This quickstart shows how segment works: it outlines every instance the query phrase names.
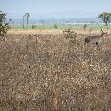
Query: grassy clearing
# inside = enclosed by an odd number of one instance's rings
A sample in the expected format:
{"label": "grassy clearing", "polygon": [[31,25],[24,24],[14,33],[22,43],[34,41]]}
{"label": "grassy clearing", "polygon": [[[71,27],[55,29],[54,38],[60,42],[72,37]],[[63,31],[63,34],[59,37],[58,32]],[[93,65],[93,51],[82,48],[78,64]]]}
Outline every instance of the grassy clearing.
{"label": "grassy clearing", "polygon": [[[84,41],[83,41],[86,36],[86,32],[78,31],[78,38],[76,43],[72,43],[69,39],[64,38],[62,31],[54,30],[48,31],[50,30],[37,31],[33,32],[29,31],[22,32],[18,31],[14,32],[14,31],[8,33],[7,37],[5,42],[0,41],[0,97],[0,111],[110,111],[111,109],[111,37],[110,33],[105,41],[105,43],[101,44],[99,48],[93,44],[84,46]],[[30,38],[29,34],[32,34]],[[35,37],[34,34],[38,34]],[[88,31],[87,35],[89,35]]]}
{"label": "grassy clearing", "polygon": [[[69,24],[65,24],[61,25],[59,24],[55,24],[57,25],[57,29],[62,30],[60,29],[65,29],[69,28],[75,30],[83,30],[83,28],[84,24],[71,24],[73,25]],[[86,30],[98,30],[102,27],[104,29],[106,29],[106,25],[105,27],[104,24],[87,24],[87,26]],[[54,26],[54,24],[50,25],[36,25],[36,30],[50,30],[55,29]],[[13,25],[11,26],[12,30],[30,30],[32,29],[32,25],[29,25],[28,29],[26,26],[24,29],[23,29],[22,25]],[[109,31],[111,28],[111,24],[109,27]]]}
{"label": "grassy clearing", "polygon": [[[24,26],[26,27],[23,29],[23,26],[21,25],[12,25],[11,28],[15,30],[30,30],[32,29],[32,25],[27,26],[29,27]],[[43,30],[48,29],[52,29],[53,28],[54,29],[53,25],[36,25],[36,29]]]}

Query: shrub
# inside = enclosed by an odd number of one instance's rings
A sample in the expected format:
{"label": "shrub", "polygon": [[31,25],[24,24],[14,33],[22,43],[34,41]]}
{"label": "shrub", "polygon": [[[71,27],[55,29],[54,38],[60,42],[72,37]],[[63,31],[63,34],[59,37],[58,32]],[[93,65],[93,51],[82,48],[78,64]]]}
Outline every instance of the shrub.
{"label": "shrub", "polygon": [[36,29],[38,27],[36,25],[32,25],[32,29]]}
{"label": "shrub", "polygon": [[5,19],[6,15],[4,12],[0,11],[0,36],[5,36],[6,35],[8,30],[9,30],[9,25],[6,21],[6,17]]}
{"label": "shrub", "polygon": [[57,24],[54,24],[54,28],[57,29],[58,28]]}
{"label": "shrub", "polygon": [[87,27],[87,24],[84,24],[83,28],[84,30],[85,31]]}
{"label": "shrub", "polygon": [[77,33],[76,32],[71,30],[72,29],[65,29],[63,32],[64,36],[67,38],[73,39],[73,41],[76,41]]}

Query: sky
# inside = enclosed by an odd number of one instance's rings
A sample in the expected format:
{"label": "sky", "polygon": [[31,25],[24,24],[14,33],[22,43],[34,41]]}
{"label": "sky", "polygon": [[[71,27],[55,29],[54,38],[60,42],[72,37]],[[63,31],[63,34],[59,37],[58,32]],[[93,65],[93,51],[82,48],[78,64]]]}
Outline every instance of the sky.
{"label": "sky", "polygon": [[111,12],[111,0],[0,0],[0,11],[6,12],[8,18],[21,18],[26,13],[30,13],[30,16],[33,18],[84,18],[93,17],[97,17],[98,15],[99,14],[103,12]]}

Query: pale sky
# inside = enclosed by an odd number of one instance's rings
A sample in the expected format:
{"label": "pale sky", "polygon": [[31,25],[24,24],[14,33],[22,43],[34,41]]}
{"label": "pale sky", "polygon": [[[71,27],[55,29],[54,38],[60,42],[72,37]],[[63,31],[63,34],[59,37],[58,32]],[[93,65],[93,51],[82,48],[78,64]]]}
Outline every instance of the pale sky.
{"label": "pale sky", "polygon": [[102,12],[108,11],[106,12],[111,12],[111,0],[0,0],[0,11],[2,11],[6,12],[8,17],[13,18],[20,18],[26,13],[30,13],[30,16],[33,18],[62,18],[67,17],[72,18],[78,18],[85,17],[83,18],[91,17],[95,17]]}

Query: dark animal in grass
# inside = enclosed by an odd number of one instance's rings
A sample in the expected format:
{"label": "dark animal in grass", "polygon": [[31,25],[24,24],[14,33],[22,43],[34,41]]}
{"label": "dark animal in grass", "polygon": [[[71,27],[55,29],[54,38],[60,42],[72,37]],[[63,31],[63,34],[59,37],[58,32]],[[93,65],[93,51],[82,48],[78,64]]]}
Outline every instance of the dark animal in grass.
{"label": "dark animal in grass", "polygon": [[85,43],[84,44],[88,43],[92,43],[98,45],[102,42],[103,42],[104,36],[105,35],[107,35],[107,32],[103,32],[102,28],[101,30],[101,35],[91,36],[86,37],[85,39]]}

